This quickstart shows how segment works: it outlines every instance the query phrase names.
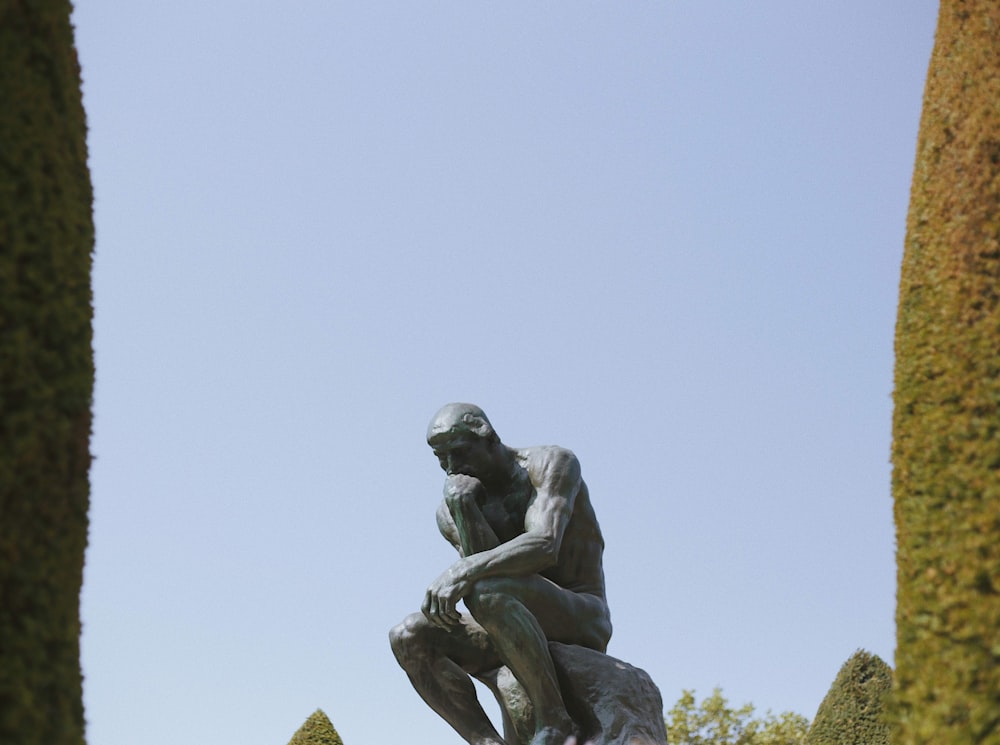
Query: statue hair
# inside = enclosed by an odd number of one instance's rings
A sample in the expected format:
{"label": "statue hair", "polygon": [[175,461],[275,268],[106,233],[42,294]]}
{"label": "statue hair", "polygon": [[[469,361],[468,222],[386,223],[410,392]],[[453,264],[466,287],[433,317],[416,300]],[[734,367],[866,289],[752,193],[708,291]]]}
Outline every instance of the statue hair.
{"label": "statue hair", "polygon": [[433,417],[428,427],[427,434],[428,442],[447,434],[454,435],[465,433],[499,442],[499,438],[484,411],[479,407],[473,404],[463,403],[450,403],[441,408]]}

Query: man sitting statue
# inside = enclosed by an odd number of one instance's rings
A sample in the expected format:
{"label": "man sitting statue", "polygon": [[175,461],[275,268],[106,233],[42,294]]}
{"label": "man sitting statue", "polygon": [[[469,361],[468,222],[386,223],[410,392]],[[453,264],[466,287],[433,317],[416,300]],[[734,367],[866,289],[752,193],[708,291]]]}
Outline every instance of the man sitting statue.
{"label": "man sitting statue", "polygon": [[[563,745],[575,731],[562,697],[548,643],[552,640],[605,652],[612,631],[602,568],[603,539],[576,456],[569,450],[555,446],[509,448],[501,442],[483,411],[472,404],[454,403],[441,408],[430,423],[426,437],[447,476],[437,518],[440,531],[461,555],[427,589],[421,612],[412,614],[389,632],[393,652],[419,695],[471,745],[503,745],[503,740],[478,702],[471,676],[483,679],[505,665],[523,688],[534,712],[535,730],[530,745]],[[456,610],[461,599],[472,617]]]}

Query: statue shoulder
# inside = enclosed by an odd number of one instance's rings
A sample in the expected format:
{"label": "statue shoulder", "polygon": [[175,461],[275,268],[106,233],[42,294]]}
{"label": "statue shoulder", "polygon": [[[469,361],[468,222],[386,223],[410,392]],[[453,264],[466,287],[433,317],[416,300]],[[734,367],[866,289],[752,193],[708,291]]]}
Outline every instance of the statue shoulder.
{"label": "statue shoulder", "polygon": [[580,464],[575,454],[569,449],[553,445],[522,448],[517,449],[520,462],[536,485],[553,479],[568,476],[576,479],[580,479]]}

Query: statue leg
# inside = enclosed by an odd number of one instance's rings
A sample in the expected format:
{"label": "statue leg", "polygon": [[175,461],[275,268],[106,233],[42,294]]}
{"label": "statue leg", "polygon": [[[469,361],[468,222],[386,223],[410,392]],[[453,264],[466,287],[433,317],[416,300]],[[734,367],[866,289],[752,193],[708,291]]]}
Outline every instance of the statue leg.
{"label": "statue leg", "polygon": [[493,694],[500,706],[503,723],[503,734],[505,745],[528,745],[533,737],[535,729],[533,712],[526,692],[506,665],[484,675],[476,676]]}
{"label": "statue leg", "polygon": [[[535,717],[535,733],[530,745],[564,745],[574,733],[575,727],[565,708],[547,641],[560,641],[604,651],[611,633],[606,603],[600,598],[567,590],[538,575],[507,578],[490,578],[478,581],[463,601],[492,644],[494,652],[525,690]],[[500,542],[476,502],[473,494],[446,492],[445,501],[456,527],[462,552],[466,556],[497,547]]]}
{"label": "statue leg", "polygon": [[465,601],[473,616],[486,630],[493,642],[501,659],[524,688],[531,703],[535,718],[535,734],[530,745],[563,745],[574,732],[575,727],[566,710],[549,650],[546,634],[536,618],[515,595],[504,591],[506,585],[517,580],[501,579],[490,579],[479,581]]}
{"label": "statue leg", "polygon": [[469,745],[503,745],[503,740],[492,724],[479,703],[471,675],[479,675],[498,667],[501,663],[486,632],[473,620],[463,615],[462,624],[453,630],[446,630],[432,624],[420,613],[414,613],[390,631],[390,642],[397,660],[408,676],[415,689],[428,706],[449,723]]}

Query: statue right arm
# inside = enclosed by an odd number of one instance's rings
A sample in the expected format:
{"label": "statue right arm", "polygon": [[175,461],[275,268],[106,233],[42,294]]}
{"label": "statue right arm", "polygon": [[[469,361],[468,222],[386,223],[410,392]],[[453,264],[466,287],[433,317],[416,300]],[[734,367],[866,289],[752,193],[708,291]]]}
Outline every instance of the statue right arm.
{"label": "statue right arm", "polygon": [[452,517],[446,501],[442,500],[436,512],[436,519],[439,530],[443,536],[450,544],[454,546],[461,556],[466,556],[462,550],[461,543],[456,525]]}

